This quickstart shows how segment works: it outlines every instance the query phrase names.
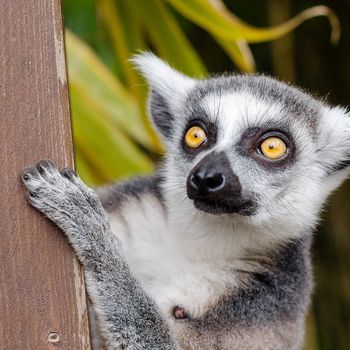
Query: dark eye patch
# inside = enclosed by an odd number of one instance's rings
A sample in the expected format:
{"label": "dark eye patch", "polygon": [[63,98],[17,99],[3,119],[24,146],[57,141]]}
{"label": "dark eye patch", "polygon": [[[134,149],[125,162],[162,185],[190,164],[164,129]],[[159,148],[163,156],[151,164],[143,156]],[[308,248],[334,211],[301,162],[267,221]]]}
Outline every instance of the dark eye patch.
{"label": "dark eye patch", "polygon": [[[295,156],[295,145],[291,136],[287,128],[282,129],[278,128],[273,128],[253,127],[247,129],[243,134],[238,144],[238,148],[241,154],[245,156],[249,157],[253,159],[259,164],[267,168],[272,169],[277,169],[284,168],[294,162]],[[286,144],[287,148],[287,153],[283,158],[274,160],[268,159],[259,151],[261,143],[269,137],[278,137]]]}
{"label": "dark eye patch", "polygon": [[[187,122],[186,126],[183,131],[181,141],[181,146],[185,154],[190,157],[193,157],[203,150],[209,149],[215,145],[217,140],[217,135],[218,131],[217,124],[212,122],[205,118],[198,117],[191,119]],[[194,126],[198,126],[202,128],[205,132],[207,137],[204,143],[200,145],[200,146],[196,148],[192,148],[187,146],[184,141],[185,136],[187,131]]]}

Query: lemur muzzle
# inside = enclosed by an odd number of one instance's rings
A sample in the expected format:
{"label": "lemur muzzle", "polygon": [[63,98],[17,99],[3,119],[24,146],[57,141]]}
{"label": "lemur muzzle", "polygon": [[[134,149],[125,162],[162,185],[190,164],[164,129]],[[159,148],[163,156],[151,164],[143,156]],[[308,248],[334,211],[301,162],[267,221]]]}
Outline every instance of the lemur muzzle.
{"label": "lemur muzzle", "polygon": [[187,192],[190,199],[196,200],[223,201],[231,201],[241,197],[241,185],[238,177],[232,170],[228,159],[224,152],[216,153],[217,152],[212,152],[201,160],[192,170],[187,179]]}

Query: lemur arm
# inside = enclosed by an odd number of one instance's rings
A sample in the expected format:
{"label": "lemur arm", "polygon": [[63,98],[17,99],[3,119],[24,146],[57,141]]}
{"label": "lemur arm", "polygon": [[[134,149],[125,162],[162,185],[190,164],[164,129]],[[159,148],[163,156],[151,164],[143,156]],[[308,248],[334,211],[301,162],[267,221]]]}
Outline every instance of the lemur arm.
{"label": "lemur arm", "polygon": [[42,161],[35,166],[24,170],[21,177],[24,184],[28,190],[27,195],[29,203],[43,213],[61,228],[68,238],[77,256],[84,268],[88,293],[94,305],[101,331],[108,349],[147,349],[158,350],[173,349],[177,348],[171,336],[169,328],[152,300],[146,295],[137,281],[132,275],[122,255],[120,244],[111,232],[109,223],[103,208],[95,192],[87,187],[76,175],[72,170],[65,169],[60,172],[51,161]]}

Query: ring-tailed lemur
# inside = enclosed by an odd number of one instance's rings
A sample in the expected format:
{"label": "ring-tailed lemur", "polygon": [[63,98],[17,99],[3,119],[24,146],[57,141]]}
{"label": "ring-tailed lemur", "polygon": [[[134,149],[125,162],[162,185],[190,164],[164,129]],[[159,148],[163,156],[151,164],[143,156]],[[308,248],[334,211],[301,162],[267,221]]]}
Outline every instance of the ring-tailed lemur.
{"label": "ring-tailed lemur", "polygon": [[29,202],[63,229],[85,270],[87,290],[95,309],[101,333],[108,349],[250,349],[301,349],[304,331],[304,318],[309,303],[312,286],[309,251],[312,230],[317,223],[320,211],[327,197],[349,175],[350,145],[350,116],[344,109],[330,106],[293,87],[261,75],[231,75],[199,80],[191,79],[174,70],[150,53],[137,56],[134,61],[147,79],[151,87],[149,106],[150,114],[167,147],[164,163],[154,176],[141,178],[93,191],[83,184],[73,171],[65,169],[60,173],[51,161],[44,161],[23,171],[22,180],[27,188]]}

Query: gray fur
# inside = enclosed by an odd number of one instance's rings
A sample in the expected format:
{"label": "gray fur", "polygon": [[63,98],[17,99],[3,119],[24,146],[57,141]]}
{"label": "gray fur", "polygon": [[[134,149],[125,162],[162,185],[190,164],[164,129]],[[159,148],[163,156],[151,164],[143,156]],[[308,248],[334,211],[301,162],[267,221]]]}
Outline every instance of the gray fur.
{"label": "gray fur", "polygon": [[[83,184],[73,173],[65,169],[62,176],[51,162],[45,161],[24,171],[22,178],[29,191],[28,199],[32,205],[44,213],[64,230],[84,267],[88,291],[97,312],[100,322],[104,324],[104,337],[111,348],[152,349],[171,349],[176,347],[171,343],[166,325],[153,302],[149,300],[131,274],[123,259],[119,244],[112,235],[106,218],[94,193]],[[307,307],[311,291],[309,259],[309,244],[302,241],[288,243],[277,251],[261,257],[254,257],[260,266],[257,272],[238,270],[244,277],[249,276],[248,281],[241,289],[223,296],[219,303],[200,318],[189,317],[182,322],[181,328],[185,326],[192,336],[179,342],[184,345],[190,343],[192,348],[203,348],[203,337],[193,337],[194,333],[203,334],[207,344],[224,341],[226,330],[241,329],[270,325],[273,330],[277,319],[289,323],[295,321],[301,322]],[[111,212],[117,210],[126,198],[138,201],[146,193],[162,198],[159,191],[160,177],[140,178],[134,181],[112,186],[99,190],[105,209]],[[151,329],[156,330],[156,336],[152,339]],[[77,232],[76,225],[81,225],[82,230]],[[91,247],[91,242],[99,245]]]}
{"label": "gray fur", "polygon": [[[308,305],[312,285],[311,278],[309,248],[310,244],[304,240],[299,241],[290,242],[285,246],[280,248],[275,252],[270,252],[271,255],[267,261],[262,260],[260,263],[264,270],[257,272],[253,272],[238,271],[249,275],[249,280],[246,286],[243,287],[232,295],[227,296],[214,308],[200,318],[191,320],[197,327],[203,330],[207,327],[207,323],[211,321],[213,329],[219,331],[219,329],[232,327],[232,324],[249,326],[254,325],[264,325],[275,322],[277,319],[281,320],[285,319],[289,321],[295,320],[305,313]],[[228,314],[227,310],[232,310]]]}
{"label": "gray fur", "polygon": [[175,349],[169,330],[155,303],[144,293],[139,284],[131,274],[127,265],[124,260],[120,245],[111,233],[109,223],[102,206],[94,191],[85,186],[73,172],[66,169],[61,174],[51,161],[41,161],[37,166],[26,169],[22,174],[22,179],[29,192],[27,196],[30,203],[58,225],[66,234],[77,256],[84,267],[87,289],[91,300],[94,305],[98,320],[103,326],[101,330],[108,349]]}
{"label": "gray fur", "polygon": [[116,184],[112,184],[101,187],[97,189],[97,193],[104,207],[107,212],[117,210],[122,206],[124,202],[131,198],[139,199],[144,193],[148,193],[158,198],[161,203],[163,200],[160,185],[162,181],[160,173],[157,173],[151,176],[135,177],[132,182],[128,181],[120,182]]}
{"label": "gray fur", "polygon": [[[236,329],[241,333],[247,332],[249,338],[255,329],[269,328],[275,335],[265,344],[259,337],[254,345],[250,342],[250,349],[291,349],[295,346],[300,347],[302,343],[302,330],[289,327],[292,324],[303,327],[304,317],[308,307],[312,286],[312,280],[310,267],[309,242],[301,241],[289,242],[285,247],[281,247],[277,252],[273,252],[269,260],[260,262],[264,270],[256,273],[240,271],[240,273],[249,275],[248,283],[239,290],[225,297],[214,307],[201,317],[188,320],[189,327],[200,334],[206,334],[206,341],[215,344],[219,344],[225,340],[227,333],[231,333],[233,340],[230,340],[230,347],[218,347],[218,349],[248,349],[248,345],[241,341],[245,336],[241,334],[234,336]],[[282,328],[282,334],[278,340]],[[201,345],[196,345],[200,349]]]}
{"label": "gray fur", "polygon": [[154,123],[157,127],[161,134],[166,137],[171,137],[171,132],[173,125],[175,119],[170,112],[166,100],[155,90],[151,95],[149,103],[150,113],[152,117]]}
{"label": "gray fur", "polygon": [[[327,197],[349,175],[350,117],[344,109],[330,106],[293,87],[263,76],[238,75],[218,77],[199,81],[183,76],[149,53],[134,60],[151,84],[150,110],[155,125],[162,135],[168,150],[162,166],[154,176],[111,185],[97,190],[98,196],[68,169],[60,173],[52,163],[46,161],[25,170],[21,178],[28,190],[28,201],[63,229],[84,268],[88,291],[96,313],[100,331],[108,349],[153,349],[230,350],[247,349],[296,350],[302,348],[305,316],[309,304],[312,287],[312,275],[309,254],[312,230],[316,226],[320,211]],[[224,164],[229,178],[239,181],[239,194],[243,201],[254,203],[254,210],[248,215],[238,212],[224,213],[219,206],[233,194],[220,194],[219,202],[210,203],[216,215],[200,210],[188,196],[186,184],[192,170],[208,159],[215,159],[220,154],[225,162],[214,162],[218,168]],[[284,134],[289,151],[283,159],[272,162],[262,156],[258,148],[261,137],[269,132]],[[190,126],[200,124],[206,129],[207,139],[203,146],[192,150],[183,144],[184,135]],[[179,319],[174,312],[179,307],[185,310],[186,317]]]}

